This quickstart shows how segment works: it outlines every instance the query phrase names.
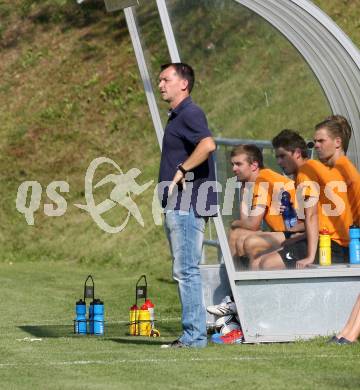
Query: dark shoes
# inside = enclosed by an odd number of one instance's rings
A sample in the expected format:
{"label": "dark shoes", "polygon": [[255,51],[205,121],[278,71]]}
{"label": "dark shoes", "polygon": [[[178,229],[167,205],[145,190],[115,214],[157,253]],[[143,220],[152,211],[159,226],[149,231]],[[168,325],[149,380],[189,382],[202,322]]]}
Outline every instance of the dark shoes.
{"label": "dark shoes", "polygon": [[328,340],[328,343],[332,343],[340,345],[344,345],[353,344],[355,343],[343,337],[341,337],[339,338],[334,335],[333,337]]}
{"label": "dark shoes", "polygon": [[337,344],[342,345],[352,344],[355,343],[343,337],[342,337],[338,339]]}
{"label": "dark shoes", "polygon": [[189,345],[183,344],[180,340],[176,340],[169,344],[167,344],[161,345],[161,348],[169,348],[173,349],[180,348],[189,348]]}

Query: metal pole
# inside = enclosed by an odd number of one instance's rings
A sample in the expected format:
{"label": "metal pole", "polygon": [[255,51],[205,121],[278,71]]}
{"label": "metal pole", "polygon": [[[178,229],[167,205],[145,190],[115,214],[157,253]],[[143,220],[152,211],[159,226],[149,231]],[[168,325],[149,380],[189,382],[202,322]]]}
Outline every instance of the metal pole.
{"label": "metal pole", "polygon": [[156,0],[158,10],[160,17],[166,40],[170,57],[172,62],[177,63],[175,62],[180,62],[180,57],[177,46],[170,19],[167,8],[165,0]]}
{"label": "metal pole", "polygon": [[159,111],[157,105],[148,70],[143,51],[139,34],[132,7],[128,8],[124,8],[124,12],[128,28],[133,46],[144,88],[150,112],[160,148],[160,151],[162,148],[162,141],[164,132]]}

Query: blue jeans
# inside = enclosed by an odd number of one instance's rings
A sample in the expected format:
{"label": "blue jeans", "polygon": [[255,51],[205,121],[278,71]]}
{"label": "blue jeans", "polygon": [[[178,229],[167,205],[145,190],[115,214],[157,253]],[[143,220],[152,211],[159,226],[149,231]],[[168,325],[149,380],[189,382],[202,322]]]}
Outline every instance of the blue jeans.
{"label": "blue jeans", "polygon": [[171,210],[166,212],[165,221],[165,229],[168,238],[173,259],[173,277],[178,283],[179,296],[182,307],[182,323],[183,333],[179,340],[184,344],[194,347],[205,347],[207,344],[206,313],[203,301],[202,286],[199,265],[201,259],[203,239],[205,227],[205,218],[196,218],[193,211],[187,212],[176,210]]}

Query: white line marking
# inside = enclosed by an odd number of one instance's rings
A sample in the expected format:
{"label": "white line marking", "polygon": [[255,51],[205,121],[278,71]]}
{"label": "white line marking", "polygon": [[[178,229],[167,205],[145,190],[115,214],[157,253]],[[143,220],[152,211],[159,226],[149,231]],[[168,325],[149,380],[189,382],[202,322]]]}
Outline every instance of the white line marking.
{"label": "white line marking", "polygon": [[36,338],[26,337],[22,339],[15,339],[18,341],[35,342],[33,341],[42,341],[42,339],[40,338]]}
{"label": "white line marking", "polygon": [[[153,363],[157,364],[187,362],[218,362],[257,361],[273,361],[274,357],[273,356],[267,357],[261,357],[244,356],[240,357],[220,358],[210,357],[212,358],[191,358],[185,357],[182,359],[177,358],[167,359],[132,359],[110,360],[88,360],[66,361],[53,362],[35,363],[0,363],[0,368],[31,366],[54,366],[98,365],[106,365],[146,363]],[[330,359],[348,358],[348,355],[330,355],[320,354],[322,355],[300,356],[290,356],[276,357],[276,359],[284,359],[288,360],[291,359],[304,360],[322,358],[332,358]],[[353,359],[360,357],[360,355],[353,355]]]}

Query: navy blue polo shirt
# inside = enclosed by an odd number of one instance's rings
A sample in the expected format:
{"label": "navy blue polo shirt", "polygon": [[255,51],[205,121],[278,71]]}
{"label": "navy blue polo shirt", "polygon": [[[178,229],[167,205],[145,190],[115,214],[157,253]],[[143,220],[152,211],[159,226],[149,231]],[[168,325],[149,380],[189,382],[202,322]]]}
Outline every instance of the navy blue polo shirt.
{"label": "navy blue polo shirt", "polygon": [[201,108],[194,104],[190,96],[182,101],[176,108],[169,111],[169,118],[165,130],[163,139],[161,160],[160,164],[159,183],[163,182],[163,185],[159,187],[159,193],[161,204],[164,209],[168,209],[188,211],[192,207],[196,216],[216,216],[217,197],[215,185],[215,171],[214,162],[212,154],[200,165],[187,173],[186,178],[187,180],[186,191],[183,191],[181,184],[177,186],[178,192],[176,198],[174,190],[174,195],[168,199],[168,186],[165,182],[171,182],[177,170],[177,166],[185,161],[192,153],[199,142],[203,139],[212,135],[208,127],[205,115]]}

